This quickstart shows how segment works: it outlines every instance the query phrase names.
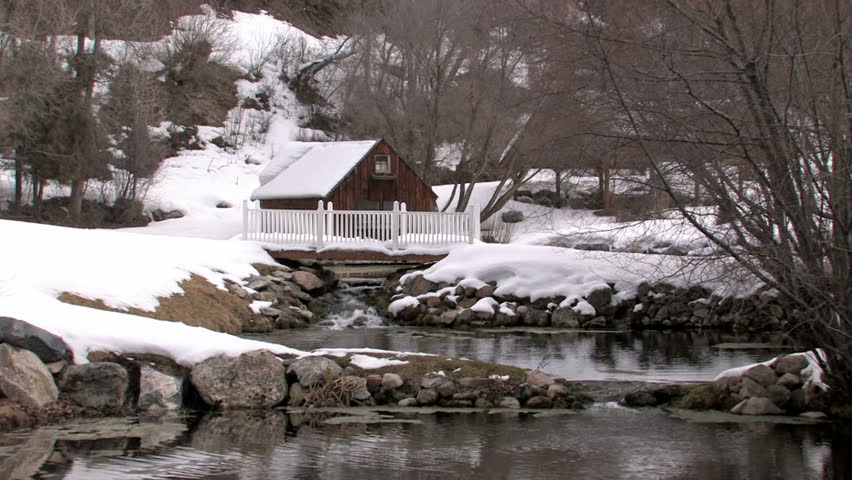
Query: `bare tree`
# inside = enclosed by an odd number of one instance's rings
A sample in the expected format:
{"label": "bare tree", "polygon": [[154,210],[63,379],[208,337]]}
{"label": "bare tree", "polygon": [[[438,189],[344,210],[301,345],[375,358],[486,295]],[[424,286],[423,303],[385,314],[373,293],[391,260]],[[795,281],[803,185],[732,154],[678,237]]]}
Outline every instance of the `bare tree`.
{"label": "bare tree", "polygon": [[[852,66],[852,7],[848,2],[820,1],[813,2],[739,1],[699,2],[668,0],[642,3],[625,16],[621,2],[584,3],[571,23],[542,11],[529,10],[566,38],[585,40],[588,53],[596,59],[601,80],[600,92],[619,115],[619,137],[632,141],[653,172],[655,184],[696,229],[802,314],[797,330],[828,352],[828,366],[837,392],[852,392],[852,182],[848,181],[852,165]],[[687,206],[677,185],[686,179],[698,186],[725,214],[723,227],[713,228],[702,216],[702,211]]]}

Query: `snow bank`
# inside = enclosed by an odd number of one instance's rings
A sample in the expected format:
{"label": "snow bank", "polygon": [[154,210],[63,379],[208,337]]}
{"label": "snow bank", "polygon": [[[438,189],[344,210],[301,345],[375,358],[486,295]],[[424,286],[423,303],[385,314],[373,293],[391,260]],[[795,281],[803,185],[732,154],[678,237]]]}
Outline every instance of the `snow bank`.
{"label": "snow bank", "polygon": [[[814,351],[803,352],[788,354],[792,356],[803,357],[808,361],[808,366],[802,370],[802,375],[805,380],[805,385],[813,384],[824,390],[828,390],[828,386],[824,382],[824,372]],[[742,376],[745,372],[754,367],[760,365],[764,365],[769,366],[777,360],[777,357],[766,361],[733,368],[723,371],[714,378],[714,381],[727,377],[735,377]],[[825,353],[822,349],[817,349],[818,354],[824,362],[826,360]]]}
{"label": "snow bank", "polygon": [[[622,295],[635,295],[636,287],[643,281],[655,282],[664,281],[676,286],[703,285],[722,295],[748,295],[759,285],[753,278],[742,275],[735,279],[722,279],[716,268],[684,269],[688,260],[682,257],[605,252],[590,252],[555,247],[519,245],[476,244],[456,248],[444,259],[424,271],[411,273],[401,278],[402,283],[414,275],[423,275],[430,281],[466,285],[482,285],[488,282],[496,282],[495,294],[530,298],[534,301],[540,298],[566,296],[566,302],[581,298],[593,290],[613,284]],[[400,311],[413,302],[405,298],[392,303],[392,307]]]}
{"label": "snow bank", "polygon": [[366,370],[382,368],[389,366],[401,365],[408,364],[409,362],[401,360],[382,358],[361,354],[351,355],[351,364]]}

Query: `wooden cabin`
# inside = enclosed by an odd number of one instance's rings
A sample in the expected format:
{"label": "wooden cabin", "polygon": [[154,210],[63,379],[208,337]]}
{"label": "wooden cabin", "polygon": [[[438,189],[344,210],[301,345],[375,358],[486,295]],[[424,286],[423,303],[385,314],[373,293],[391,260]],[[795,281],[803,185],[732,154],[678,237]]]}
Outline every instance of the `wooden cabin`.
{"label": "wooden cabin", "polygon": [[316,209],[319,200],[333,203],[335,210],[391,210],[395,201],[405,203],[408,211],[436,211],[436,195],[433,191],[398,154],[385,140],[329,142],[290,142],[284,152],[277,153],[275,157],[260,174],[261,186],[252,193],[251,199],[260,201],[261,209]]}

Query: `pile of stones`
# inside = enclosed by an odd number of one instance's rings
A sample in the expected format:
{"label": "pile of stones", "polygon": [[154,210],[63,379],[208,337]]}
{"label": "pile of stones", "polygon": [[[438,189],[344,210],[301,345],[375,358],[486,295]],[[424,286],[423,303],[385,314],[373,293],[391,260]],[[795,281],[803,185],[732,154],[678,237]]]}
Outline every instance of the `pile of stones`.
{"label": "pile of stones", "polygon": [[484,328],[517,326],[592,329],[627,327],[638,329],[671,329],[714,328],[751,331],[775,331],[786,328],[799,312],[783,306],[775,296],[755,295],[745,298],[719,297],[706,288],[698,286],[681,288],[662,283],[653,285],[646,283],[639,285],[636,296],[619,295],[612,283],[594,290],[565,306],[565,296],[532,300],[509,295],[495,295],[496,281],[476,288],[459,283],[433,282],[419,274],[405,276],[405,282],[390,282],[387,287],[391,302],[398,302],[399,308],[389,307],[395,320],[403,324],[455,328]]}
{"label": "pile of stones", "polygon": [[285,329],[305,327],[318,318],[330,304],[327,294],[337,283],[334,274],[317,266],[300,265],[294,268],[284,265],[271,266],[267,265],[254,265],[262,274],[249,277],[242,286],[235,283],[228,283],[228,290],[249,302],[255,302],[257,314],[246,318],[241,326],[244,333],[266,333],[276,329]]}

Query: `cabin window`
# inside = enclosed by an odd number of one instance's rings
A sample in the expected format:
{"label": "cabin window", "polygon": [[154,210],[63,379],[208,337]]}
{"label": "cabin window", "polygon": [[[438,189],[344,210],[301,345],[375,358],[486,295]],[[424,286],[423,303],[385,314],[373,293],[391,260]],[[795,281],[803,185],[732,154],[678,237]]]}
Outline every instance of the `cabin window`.
{"label": "cabin window", "polygon": [[389,155],[375,155],[374,159],[375,161],[375,166],[374,173],[377,175],[391,175],[391,164]]}

